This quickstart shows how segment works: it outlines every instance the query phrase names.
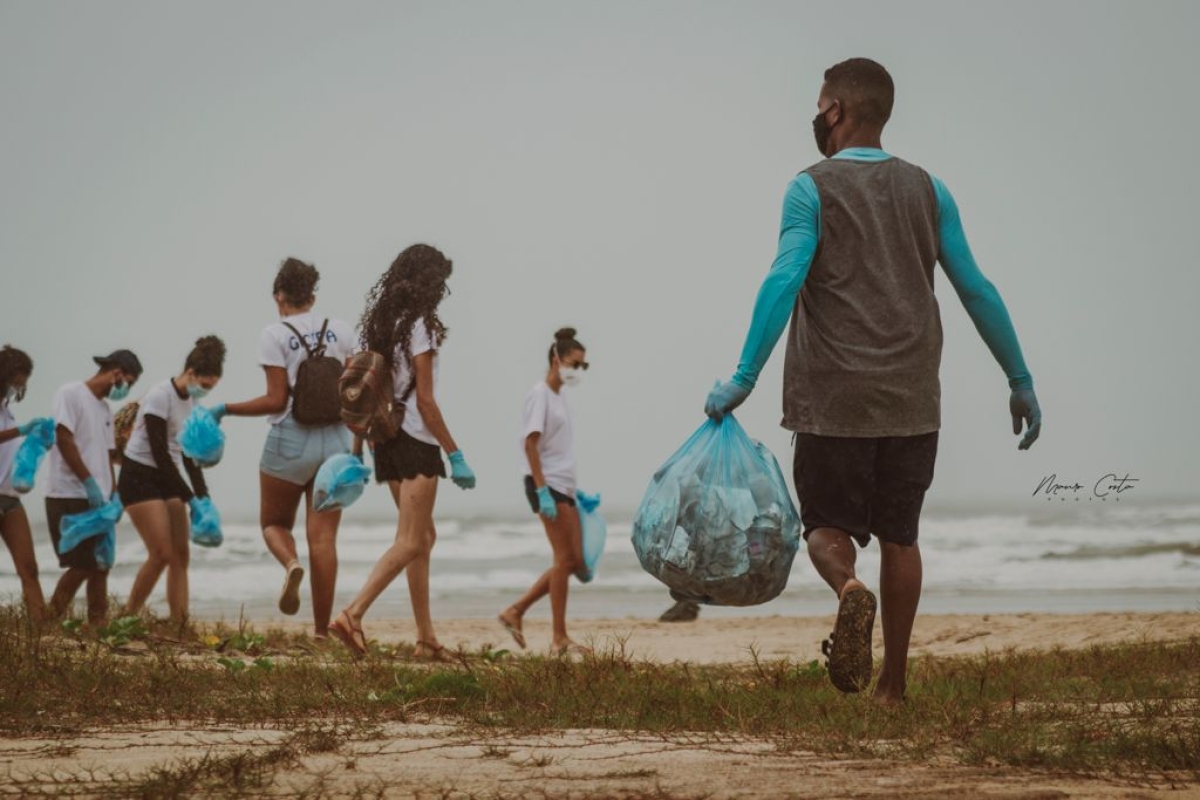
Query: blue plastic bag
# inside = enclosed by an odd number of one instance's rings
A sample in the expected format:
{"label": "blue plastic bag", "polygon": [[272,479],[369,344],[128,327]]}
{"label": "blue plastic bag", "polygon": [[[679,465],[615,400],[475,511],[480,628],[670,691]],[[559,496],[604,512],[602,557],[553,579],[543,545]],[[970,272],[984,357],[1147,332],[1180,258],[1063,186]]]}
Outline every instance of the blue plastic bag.
{"label": "blue plastic bag", "polygon": [[177,438],[184,454],[203,467],[213,467],[222,459],[225,440],[225,435],[218,423],[209,410],[197,405],[190,414]]}
{"label": "blue plastic bag", "polygon": [[15,456],[13,476],[13,489],[22,494],[29,492],[34,486],[36,473],[44,456],[54,446],[56,439],[56,425],[53,419],[43,418],[25,437]]}
{"label": "blue plastic bag", "polygon": [[632,542],[643,568],[667,585],[675,599],[722,605],[756,605],[773,599],[785,588],[800,537],[800,521],[776,459],[764,445],[751,439],[731,414],[718,423],[708,419],[655,474],[634,519]]}
{"label": "blue plastic bag", "polygon": [[219,547],[223,542],[223,537],[220,515],[211,497],[194,497],[189,501],[191,528],[191,541],[195,544],[206,547]]}
{"label": "blue plastic bag", "polygon": [[594,579],[598,562],[603,552],[606,540],[607,531],[605,519],[597,510],[598,502],[592,504],[586,503],[581,498],[578,504],[581,523],[583,566],[573,574],[580,582],[587,583]]}
{"label": "blue plastic bag", "polygon": [[363,464],[360,459],[350,454],[341,454],[329,457],[319,469],[314,480],[313,499],[313,508],[318,511],[328,511],[348,508],[361,496],[371,474],[371,469]]}
{"label": "blue plastic bag", "polygon": [[118,495],[114,495],[106,505],[77,514],[63,516],[61,524],[61,536],[58,547],[59,554],[65,554],[94,537],[101,537],[95,544],[95,558],[98,565],[102,570],[110,570],[115,560],[116,539],[115,527],[123,512],[123,505]]}

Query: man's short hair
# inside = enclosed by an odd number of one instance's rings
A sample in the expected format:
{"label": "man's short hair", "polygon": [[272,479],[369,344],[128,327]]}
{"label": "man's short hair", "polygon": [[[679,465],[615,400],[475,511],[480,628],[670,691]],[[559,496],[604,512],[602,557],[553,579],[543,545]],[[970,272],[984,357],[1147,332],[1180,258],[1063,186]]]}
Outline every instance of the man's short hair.
{"label": "man's short hair", "polygon": [[836,64],[824,73],[827,95],[840,101],[847,116],[860,122],[882,128],[890,118],[894,100],[894,85],[891,76],[883,66],[873,60],[865,58],[852,58]]}

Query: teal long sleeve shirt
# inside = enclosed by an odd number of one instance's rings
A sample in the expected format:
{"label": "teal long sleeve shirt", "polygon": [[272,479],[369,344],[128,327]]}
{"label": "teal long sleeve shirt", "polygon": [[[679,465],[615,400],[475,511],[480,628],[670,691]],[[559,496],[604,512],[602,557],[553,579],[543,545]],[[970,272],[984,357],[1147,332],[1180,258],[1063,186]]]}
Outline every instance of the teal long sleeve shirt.
{"label": "teal long sleeve shirt", "polygon": [[[733,381],[747,389],[753,389],[760,373],[787,325],[796,303],[796,299],[810,270],[820,236],[820,197],[812,177],[802,173],[791,181],[785,196],[777,255],[758,293],[750,327]],[[969,247],[954,198],[942,182],[931,175],[937,204],[940,246],[938,260],[980,335],[1007,377],[1011,389],[1032,389],[1032,378],[1025,364],[1019,343],[1005,304],[994,286],[980,270]],[[870,161],[891,158],[886,152],[873,148],[850,148],[833,157]]]}

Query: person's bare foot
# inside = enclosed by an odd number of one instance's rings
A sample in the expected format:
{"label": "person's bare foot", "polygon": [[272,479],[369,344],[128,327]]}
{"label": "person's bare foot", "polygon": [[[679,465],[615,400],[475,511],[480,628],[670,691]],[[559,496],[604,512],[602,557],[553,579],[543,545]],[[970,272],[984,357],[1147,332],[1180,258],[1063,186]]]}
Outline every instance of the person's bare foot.
{"label": "person's bare foot", "polygon": [[497,619],[504,628],[512,637],[516,644],[522,649],[526,649],[526,641],[523,635],[522,624],[522,616],[515,607],[510,607],[499,614]]}

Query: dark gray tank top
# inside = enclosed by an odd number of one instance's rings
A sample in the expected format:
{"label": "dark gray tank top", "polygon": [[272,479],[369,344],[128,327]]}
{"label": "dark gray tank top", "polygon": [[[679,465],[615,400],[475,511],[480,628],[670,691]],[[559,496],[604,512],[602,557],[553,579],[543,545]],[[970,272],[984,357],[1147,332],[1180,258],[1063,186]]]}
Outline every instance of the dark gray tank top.
{"label": "dark gray tank top", "polygon": [[931,180],[922,169],[896,158],[874,162],[830,158],[806,170],[816,185],[820,201],[820,235],[814,260],[800,292],[791,321],[785,359],[783,427],[793,431],[830,436],[867,437],[919,435],[940,429],[940,364],[942,337],[939,309],[933,290],[933,271],[939,249],[937,204]]}

